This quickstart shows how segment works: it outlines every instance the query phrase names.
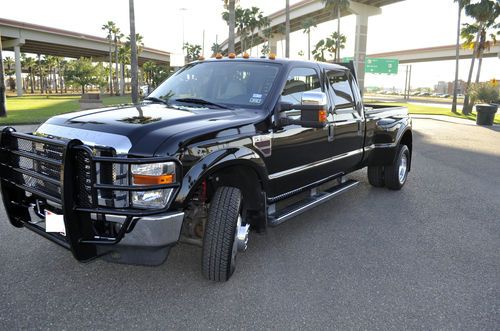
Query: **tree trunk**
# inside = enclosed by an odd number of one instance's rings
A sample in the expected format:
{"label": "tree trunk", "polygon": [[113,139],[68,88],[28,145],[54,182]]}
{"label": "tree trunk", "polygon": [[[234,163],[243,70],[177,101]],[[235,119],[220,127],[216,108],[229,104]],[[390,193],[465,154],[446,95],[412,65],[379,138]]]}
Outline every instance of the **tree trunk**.
{"label": "tree trunk", "polygon": [[458,12],[457,33],[456,43],[455,70],[455,76],[453,94],[452,109],[450,110],[454,113],[457,113],[457,100],[458,88],[459,70],[459,66],[460,44],[460,39],[461,17],[462,7],[459,1],[458,4]]}
{"label": "tree trunk", "polygon": [[112,60],[112,48],[111,33],[109,36],[109,93],[112,97],[113,93],[113,76],[112,69],[113,71]]}
{"label": "tree trunk", "polygon": [[286,0],[286,12],[285,31],[286,44],[285,53],[285,57],[288,58],[290,57],[290,11],[289,0]]}
{"label": "tree trunk", "polygon": [[479,83],[480,79],[481,70],[483,57],[485,40],[486,38],[486,31],[482,31],[480,36],[482,36],[480,38],[478,50],[478,66],[476,78],[475,83]]}
{"label": "tree trunk", "polygon": [[139,100],[138,91],[138,70],[137,47],[136,42],[135,23],[134,0],[129,0],[129,10],[130,32],[131,56],[131,77],[132,99],[133,104],[137,104]]}
{"label": "tree trunk", "polygon": [[116,95],[120,95],[120,91],[118,87],[119,85],[119,73],[118,48],[118,41],[116,35],[115,38],[115,72],[116,76],[115,93]]}
{"label": "tree trunk", "polygon": [[125,93],[125,64],[122,62],[120,65],[120,95],[124,95]]}
{"label": "tree trunk", "polygon": [[340,57],[340,14],[341,16],[340,10],[340,6],[337,6],[337,33],[336,48],[336,52],[335,57],[337,62],[339,61]]}
{"label": "tree trunk", "polygon": [[82,95],[85,94],[85,85],[83,85],[81,86],[82,90]]}
{"label": "tree trunk", "polygon": [[1,34],[0,37],[0,117],[6,117],[7,115],[6,103],[6,99],[5,92],[6,94],[5,80],[3,64],[2,45],[1,38]]}
{"label": "tree trunk", "polygon": [[55,94],[58,94],[58,81],[57,83],[56,69],[58,68],[54,67],[53,72],[53,78],[55,90]]}
{"label": "tree trunk", "polygon": [[[467,88],[468,90],[471,84],[474,66],[479,44],[480,32],[478,32],[476,39],[476,41],[473,52],[470,69],[469,71],[467,83]],[[470,97],[469,96],[469,92],[467,91],[465,95],[463,107],[462,112],[465,115],[469,115],[472,111],[472,105],[469,104]]]}
{"label": "tree trunk", "polygon": [[30,87],[31,85],[31,94],[34,94],[35,92],[35,78],[34,76],[32,67],[31,66],[29,70],[31,82]]}
{"label": "tree trunk", "polygon": [[308,32],[308,60],[310,60],[311,49],[310,40],[311,42],[310,33],[310,29]]}
{"label": "tree trunk", "polygon": [[228,52],[231,53],[235,53],[235,0],[229,0],[228,8],[229,14],[229,22],[228,27],[229,31],[228,46]]}

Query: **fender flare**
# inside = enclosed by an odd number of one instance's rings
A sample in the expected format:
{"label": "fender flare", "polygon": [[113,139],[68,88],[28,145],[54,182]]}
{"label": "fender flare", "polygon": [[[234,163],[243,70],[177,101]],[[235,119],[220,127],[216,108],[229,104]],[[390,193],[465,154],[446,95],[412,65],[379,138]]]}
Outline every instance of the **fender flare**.
{"label": "fender flare", "polygon": [[226,167],[236,166],[245,167],[254,170],[261,181],[263,186],[263,190],[267,192],[268,184],[268,173],[264,162],[261,156],[250,148],[243,147],[218,150],[205,156],[196,163],[184,176],[178,193],[175,199],[175,203],[179,205],[183,205],[189,200],[200,183],[208,175]]}

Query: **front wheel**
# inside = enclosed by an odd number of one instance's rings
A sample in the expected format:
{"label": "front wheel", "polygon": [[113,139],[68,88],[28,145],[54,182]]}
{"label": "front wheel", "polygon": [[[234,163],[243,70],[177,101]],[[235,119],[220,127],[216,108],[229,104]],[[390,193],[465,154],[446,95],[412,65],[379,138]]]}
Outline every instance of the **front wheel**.
{"label": "front wheel", "polygon": [[399,145],[397,151],[395,160],[393,164],[385,167],[384,175],[385,183],[386,187],[392,190],[400,190],[404,185],[407,179],[410,163],[410,153],[408,147],[405,145]]}
{"label": "front wheel", "polygon": [[231,276],[235,269],[237,252],[246,250],[248,240],[249,228],[249,224],[245,224],[243,216],[243,201],[241,192],[238,188],[230,187],[219,187],[216,191],[210,204],[209,213],[205,229],[202,252],[202,273],[206,279],[217,281],[227,281]]}

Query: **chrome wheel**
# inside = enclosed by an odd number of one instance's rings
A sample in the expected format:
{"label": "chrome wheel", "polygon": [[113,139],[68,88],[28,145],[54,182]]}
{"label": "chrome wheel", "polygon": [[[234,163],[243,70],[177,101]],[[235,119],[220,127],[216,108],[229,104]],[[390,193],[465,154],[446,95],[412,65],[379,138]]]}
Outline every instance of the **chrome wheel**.
{"label": "chrome wheel", "polygon": [[242,252],[246,250],[247,248],[249,234],[250,226],[249,224],[242,225],[242,218],[239,214],[236,227],[235,232],[233,245],[232,250],[231,262],[234,264],[236,257],[237,251]]}
{"label": "chrome wheel", "polygon": [[399,164],[398,175],[400,184],[402,184],[405,182],[407,174],[408,166],[407,168],[408,162],[407,156],[406,154],[402,154],[401,159]]}

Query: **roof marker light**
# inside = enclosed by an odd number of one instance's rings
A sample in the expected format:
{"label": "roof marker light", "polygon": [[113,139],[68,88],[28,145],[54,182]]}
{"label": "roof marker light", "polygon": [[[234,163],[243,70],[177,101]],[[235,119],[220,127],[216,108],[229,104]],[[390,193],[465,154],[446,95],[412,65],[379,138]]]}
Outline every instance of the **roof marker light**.
{"label": "roof marker light", "polygon": [[199,56],[198,60],[200,61],[204,61],[205,59],[205,57],[203,56]]}
{"label": "roof marker light", "polygon": [[243,53],[242,57],[245,59],[247,59],[251,56],[249,54],[245,52],[246,53]]}
{"label": "roof marker light", "polygon": [[275,60],[276,58],[276,54],[272,53],[269,54],[269,59],[271,60]]}
{"label": "roof marker light", "polygon": [[217,53],[215,57],[217,59],[222,59],[223,57],[224,56],[220,53]]}
{"label": "roof marker light", "polygon": [[233,59],[237,56],[236,55],[235,53],[229,53],[228,58]]}

